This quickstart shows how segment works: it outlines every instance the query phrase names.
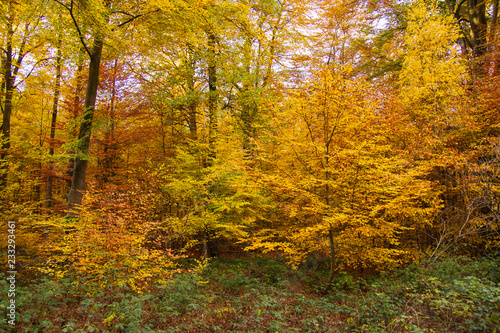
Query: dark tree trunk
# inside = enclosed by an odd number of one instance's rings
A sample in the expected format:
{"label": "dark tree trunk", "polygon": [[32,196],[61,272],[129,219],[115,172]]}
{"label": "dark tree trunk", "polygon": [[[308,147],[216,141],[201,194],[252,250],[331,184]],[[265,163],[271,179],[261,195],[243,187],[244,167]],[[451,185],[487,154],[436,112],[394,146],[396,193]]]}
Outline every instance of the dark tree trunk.
{"label": "dark tree trunk", "polygon": [[467,0],[469,15],[469,19],[471,30],[471,42],[473,46],[473,55],[476,57],[483,55],[487,49],[487,28],[485,0]]}
{"label": "dark tree trunk", "polygon": [[197,133],[197,110],[196,112],[197,107],[197,103],[195,102],[191,102],[188,106],[189,127],[190,133],[190,137],[193,141],[197,141],[198,138]]}
{"label": "dark tree trunk", "polygon": [[25,48],[27,43],[29,24],[25,24],[23,35],[17,55],[17,59],[14,59],[13,42],[14,32],[18,29],[14,29],[15,14],[12,1],[8,1],[6,5],[8,13],[6,20],[6,24],[7,32],[5,40],[6,46],[1,52],[5,55],[2,62],[3,68],[4,81],[2,85],[4,96],[2,108],[2,122],[1,131],[0,168],[0,191],[7,186],[8,168],[6,160],[11,146],[11,125],[12,103],[15,87],[15,81],[23,60],[26,54]]}
{"label": "dark tree trunk", "polygon": [[216,36],[212,33],[208,33],[208,81],[209,91],[208,100],[209,122],[209,155],[208,153],[209,165],[216,157],[216,149],[215,145],[216,141],[218,124],[217,123],[218,119],[217,114],[217,102],[218,98],[217,93],[217,69],[216,50],[215,52],[216,44]]}
{"label": "dark tree trunk", "polygon": [[55,86],[53,100],[51,123],[50,132],[50,141],[49,154],[51,159],[49,163],[48,173],[47,177],[46,198],[45,207],[48,208],[52,207],[53,176],[54,162],[52,159],[54,154],[54,144],[56,128],[58,109],[59,100],[60,94],[61,80],[62,62],[62,53],[61,49],[62,41],[59,37],[57,45],[56,71]]}
{"label": "dark tree trunk", "polygon": [[103,36],[95,36],[90,58],[89,73],[83,114],[78,137],[78,141],[72,180],[71,188],[68,195],[67,206],[67,216],[78,216],[85,188],[85,183],[88,160],[88,155],[90,143],[91,132],[96,100],[99,81],[99,70],[103,45]]}
{"label": "dark tree trunk", "polygon": [[493,56],[490,60],[490,65],[492,69],[492,73],[494,76],[498,75],[500,67],[500,62],[498,58],[498,52],[495,50],[498,50],[497,40],[497,26],[498,10],[499,0],[494,0],[493,5],[492,17],[490,35],[490,46],[489,50]]}
{"label": "dark tree trunk", "polygon": [[6,187],[7,183],[7,163],[5,160],[11,145],[10,142],[10,128],[12,108],[12,100],[14,89],[14,77],[12,73],[13,56],[12,41],[14,33],[13,26],[13,18],[9,17],[7,21],[7,39],[4,64],[4,80],[3,84],[5,93],[4,97],[2,113],[3,113],[1,130],[2,138],[1,136],[2,141],[0,157],[0,190]]}
{"label": "dark tree trunk", "polygon": [[188,90],[190,95],[188,101],[187,109],[188,115],[188,124],[190,131],[190,136],[191,140],[196,141],[198,140],[197,121],[197,100],[196,96],[195,87],[194,66],[196,65],[193,60],[192,66],[192,70],[190,76],[188,80]]}
{"label": "dark tree trunk", "polygon": [[[250,161],[254,159],[254,149],[252,140],[254,136],[254,124],[256,112],[256,107],[253,101],[252,90],[252,83],[248,77],[244,83],[241,91],[242,95],[242,108],[240,117],[243,135],[243,150],[245,159]],[[248,37],[245,42],[244,51],[245,70],[250,76],[251,72],[250,66],[252,38]]]}
{"label": "dark tree trunk", "polygon": [[330,229],[328,235],[329,244],[330,250],[330,270],[328,279],[327,283],[329,287],[330,286],[333,280],[334,275],[336,270],[336,256],[335,245],[333,231],[330,227]]}
{"label": "dark tree trunk", "polygon": [[118,68],[118,59],[115,59],[113,67],[112,85],[110,105],[109,105],[107,121],[107,130],[105,134],[104,147],[104,154],[102,164],[103,169],[101,173],[102,176],[101,181],[101,185],[105,186],[109,179],[115,176],[115,164],[117,152],[117,146],[115,142],[115,136],[114,132],[115,128],[115,112],[116,90],[116,84]]}
{"label": "dark tree trunk", "polygon": [[[76,126],[76,122],[79,116],[80,112],[80,100],[81,92],[83,84],[83,76],[84,56],[85,49],[84,51],[83,47],[79,54],[77,69],[76,74],[76,85],[71,106],[71,129],[70,133],[72,138],[76,139],[78,135],[78,129]],[[74,155],[70,160],[68,166],[67,174],[69,177],[68,183],[67,185],[70,190],[71,186],[75,160]],[[71,149],[68,153],[73,154],[76,153]]]}

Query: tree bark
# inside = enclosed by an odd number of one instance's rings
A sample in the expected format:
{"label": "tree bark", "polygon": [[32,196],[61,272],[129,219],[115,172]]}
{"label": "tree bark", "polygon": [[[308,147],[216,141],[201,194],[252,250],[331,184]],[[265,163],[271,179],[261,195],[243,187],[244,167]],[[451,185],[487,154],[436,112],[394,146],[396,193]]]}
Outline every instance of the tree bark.
{"label": "tree bark", "polygon": [[96,100],[99,81],[99,70],[103,46],[104,36],[95,36],[90,58],[89,73],[83,115],[79,131],[77,148],[73,173],[71,188],[68,195],[67,206],[67,216],[78,216],[85,188],[86,173],[88,162],[88,155],[90,143],[91,132]]}
{"label": "tree bark", "polygon": [[471,28],[471,32],[472,36],[471,40],[473,47],[473,54],[475,58],[482,55],[486,52],[487,48],[487,32],[486,9],[484,0],[467,0],[468,6],[469,16],[469,20]]}
{"label": "tree bark", "polygon": [[54,144],[56,128],[58,110],[58,106],[60,94],[61,81],[62,61],[62,49],[61,51],[62,41],[59,37],[57,44],[56,72],[56,74],[53,101],[51,122],[50,133],[50,144],[49,151],[50,159],[47,178],[46,197],[45,207],[48,208],[52,207],[53,175],[54,164],[53,157],[55,149],[54,148]]}
{"label": "tree bark", "polygon": [[[325,161],[325,204],[330,208],[330,189],[329,184],[330,178],[330,174],[328,170],[329,166],[329,162],[330,140],[329,135],[330,131],[329,124],[329,116],[328,112],[324,112],[325,125],[324,129],[325,133],[324,137],[325,143],[325,150],[326,154]],[[331,284],[336,270],[336,252],[334,238],[334,232],[332,227],[330,226],[328,233],[328,238],[330,250],[330,271],[327,283],[328,289]]]}
{"label": "tree bark", "polygon": [[14,82],[15,78],[12,73],[13,55],[13,49],[12,42],[14,33],[13,24],[13,13],[7,18],[7,33],[4,66],[4,82],[3,82],[5,94],[3,103],[2,116],[1,136],[2,141],[0,157],[0,190],[5,188],[7,184],[7,176],[8,178],[7,170],[8,166],[5,160],[8,155],[8,152],[11,146],[10,141],[10,128],[12,108],[12,101],[14,89]]}
{"label": "tree bark", "polygon": [[491,22],[489,50],[493,56],[490,60],[490,65],[492,69],[492,75],[494,76],[498,75],[500,68],[500,62],[497,52],[494,52],[498,49],[497,42],[497,26],[498,10],[499,0],[494,0],[493,3],[492,18]]}
{"label": "tree bark", "polygon": [[329,287],[330,286],[333,280],[334,275],[336,270],[336,255],[335,244],[333,236],[333,231],[331,227],[329,230],[328,237],[330,249],[330,270],[328,279],[327,283]]}
{"label": "tree bark", "polygon": [[[251,89],[252,85],[249,78],[245,78],[245,81],[241,90],[242,96],[242,102],[241,120],[243,135],[243,146],[244,158],[249,161],[254,160],[254,146],[252,140],[254,136],[255,129],[254,128],[255,117],[257,112],[255,103],[254,103]],[[251,72],[251,54],[252,38],[248,36],[245,41],[244,50],[244,64],[246,73],[250,76]]]}
{"label": "tree bark", "polygon": [[114,59],[113,70],[110,104],[108,110],[105,138],[103,142],[104,150],[103,148],[104,155],[101,164],[103,168],[100,179],[101,185],[104,186],[108,181],[110,177],[114,177],[115,173],[114,171],[117,151],[117,147],[115,143],[115,136],[114,132],[115,128],[115,112],[116,90],[116,86],[118,67],[118,59]]}
{"label": "tree bark", "polygon": [[2,86],[4,93],[4,99],[2,107],[2,118],[1,135],[0,164],[0,190],[7,186],[8,168],[6,157],[8,156],[11,145],[10,136],[11,138],[11,125],[12,103],[15,87],[15,81],[25,55],[25,48],[27,41],[28,30],[29,24],[26,24],[24,34],[19,49],[17,59],[14,59],[13,42],[14,32],[15,34],[14,23],[15,15],[11,7],[11,3],[9,1],[9,7],[10,15],[6,18],[7,33],[6,40],[5,57],[3,63],[3,67],[4,81]]}
{"label": "tree bark", "polygon": [[[78,129],[76,126],[76,121],[78,118],[80,111],[80,97],[83,84],[83,77],[84,57],[84,53],[86,49],[82,48],[79,53],[77,68],[76,73],[76,84],[74,92],[73,99],[71,106],[71,131],[70,129],[71,138],[76,139],[78,135]],[[68,164],[67,174],[69,177],[67,188],[71,188],[73,173],[75,162],[75,157],[73,156],[70,160]],[[73,154],[75,153],[72,149],[68,153]]]}
{"label": "tree bark", "polygon": [[195,75],[196,61],[193,55],[189,55],[190,59],[189,77],[187,79],[188,94],[190,94],[188,97],[187,111],[188,113],[188,124],[190,131],[190,139],[195,142],[198,140],[197,119],[197,109],[198,103],[196,95],[195,86]]}
{"label": "tree bark", "polygon": [[216,147],[215,147],[217,131],[217,102],[218,98],[217,93],[217,65],[215,48],[216,46],[216,36],[212,33],[208,33],[208,79],[209,91],[208,100],[209,122],[209,152],[208,156],[209,164],[216,158]]}

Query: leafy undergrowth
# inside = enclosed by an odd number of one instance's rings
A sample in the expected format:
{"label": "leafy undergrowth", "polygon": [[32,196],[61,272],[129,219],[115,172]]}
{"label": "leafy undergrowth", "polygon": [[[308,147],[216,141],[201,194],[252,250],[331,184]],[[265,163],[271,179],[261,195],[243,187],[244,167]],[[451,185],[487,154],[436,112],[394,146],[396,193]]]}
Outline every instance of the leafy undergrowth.
{"label": "leafy undergrowth", "polygon": [[[294,271],[278,260],[267,258],[241,259],[213,259],[203,264],[187,260],[182,263],[186,269],[164,284],[155,286],[140,295],[124,286],[102,290],[95,289],[81,281],[65,279],[56,282],[44,278],[33,284],[17,286],[17,324],[15,329],[7,324],[6,308],[7,296],[3,292],[0,331],[4,332],[500,332],[500,259],[484,259],[472,260],[465,257],[445,259],[429,268],[411,266],[372,277],[356,277],[346,274],[338,274],[329,292],[322,287],[326,272],[301,270]],[[0,276],[3,291],[7,288],[5,276]]]}

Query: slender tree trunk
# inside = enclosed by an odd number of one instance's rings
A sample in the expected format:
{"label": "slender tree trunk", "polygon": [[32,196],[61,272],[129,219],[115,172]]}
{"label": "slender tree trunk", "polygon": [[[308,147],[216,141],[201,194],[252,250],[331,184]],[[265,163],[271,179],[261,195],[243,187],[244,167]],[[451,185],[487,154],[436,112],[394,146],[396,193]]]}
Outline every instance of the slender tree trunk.
{"label": "slender tree trunk", "polygon": [[[330,133],[330,115],[327,109],[326,102],[327,104],[326,95],[325,97],[325,105],[323,109],[324,128],[323,129],[324,133],[323,136],[325,152],[325,157],[324,166],[325,170],[324,174],[325,182],[325,205],[329,208],[331,203],[330,196],[330,190],[329,183],[330,179],[329,164],[329,157],[331,138],[332,133]],[[328,279],[327,284],[327,291],[331,286],[336,269],[336,251],[334,237],[334,231],[331,225],[328,231],[328,238],[330,250],[330,270]]]}
{"label": "slender tree trunk", "polygon": [[205,230],[203,232],[203,244],[202,255],[204,259],[208,259],[210,257],[209,246],[209,242],[208,235],[206,227]]}
{"label": "slender tree trunk", "polygon": [[328,280],[328,285],[331,285],[336,269],[336,252],[333,232],[332,228],[330,228],[328,234],[328,238],[330,250],[330,270]]}
{"label": "slender tree trunk", "polygon": [[197,101],[195,95],[196,94],[195,89],[195,78],[194,74],[196,63],[195,65],[195,61],[192,61],[192,69],[187,83],[188,85],[188,90],[191,95],[188,99],[189,101],[187,106],[188,118],[188,124],[190,131],[190,139],[196,142],[198,140],[197,121]]}
{"label": "slender tree trunk", "polygon": [[158,111],[160,123],[160,131],[162,142],[162,149],[163,157],[165,158],[167,154],[166,153],[166,135],[165,126],[166,128],[165,122],[164,115],[161,109]]}
{"label": "slender tree trunk", "polygon": [[[76,123],[80,113],[80,100],[81,92],[83,84],[83,74],[84,58],[84,54],[85,50],[82,48],[79,53],[77,69],[76,74],[76,84],[74,92],[73,99],[71,107],[71,122],[70,120],[71,127],[70,132],[72,138],[76,139],[78,135],[78,129]],[[73,155],[69,162],[68,166],[67,175],[69,176],[68,185],[67,185],[70,190],[71,186],[75,160],[75,156]],[[69,153],[73,154],[75,153],[72,149]]]}
{"label": "slender tree trunk", "polygon": [[[334,275],[336,270],[336,252],[334,238],[334,232],[332,227],[330,227],[328,233],[328,238],[330,250],[330,270],[328,279],[327,283],[329,287],[333,280]],[[330,205],[330,189],[328,184],[330,176],[328,169],[329,165],[329,147],[328,143],[327,143],[326,152],[325,167],[327,171],[325,171],[325,202],[328,208]],[[328,142],[328,132],[327,130],[326,135],[327,142]],[[328,131],[328,123],[326,128]]]}
{"label": "slender tree trunk", "polygon": [[110,137],[113,142],[114,142],[115,119],[115,115],[116,93],[116,84],[118,68],[118,59],[115,59],[113,73],[113,77],[112,92],[110,110]]}
{"label": "slender tree trunk", "polygon": [[[254,116],[256,112],[254,106],[248,103],[244,102],[242,106],[242,110],[241,117],[243,129],[243,146],[244,156],[246,160],[250,161],[254,160],[254,145],[252,141],[253,140],[255,131],[254,126]],[[245,98],[250,98],[249,96]]]}
{"label": "slender tree trunk", "polygon": [[[34,178],[41,180],[35,183],[33,187],[34,198],[33,199],[36,203],[37,210],[36,211],[37,213],[41,213],[43,206],[43,200],[41,194],[42,190],[42,183],[44,179],[43,168],[42,163],[43,147],[44,139],[45,135],[44,130],[45,119],[44,118],[45,114],[43,110],[40,113],[39,126],[38,147],[34,148],[38,156],[37,157],[36,167],[33,171]],[[47,115],[50,117],[50,114]]]}
{"label": "slender tree trunk", "polygon": [[[209,88],[208,99],[208,111],[209,123],[208,144],[209,146],[208,157],[204,166],[209,166],[213,165],[213,162],[216,157],[216,145],[218,121],[217,108],[217,102],[218,98],[217,93],[217,70],[216,47],[216,35],[212,32],[208,32],[208,52],[207,56],[208,84]],[[214,254],[212,251],[214,241],[212,229],[207,225],[206,225],[203,232],[203,255],[204,259],[207,259]]]}
{"label": "slender tree trunk", "polygon": [[280,24],[282,17],[282,12],[280,12],[280,15],[277,21],[273,26],[272,32],[272,36],[270,42],[269,51],[269,55],[266,72],[265,76],[264,76],[262,85],[263,87],[267,87],[272,80],[273,69],[272,68],[276,55],[276,49],[278,34],[278,27],[281,23]]}
{"label": "slender tree trunk", "polygon": [[8,156],[11,145],[10,136],[11,138],[11,125],[12,101],[14,93],[16,77],[20,68],[25,55],[25,49],[28,37],[29,23],[25,25],[23,35],[17,55],[17,59],[14,59],[13,45],[15,13],[13,6],[13,2],[10,0],[6,6],[9,14],[6,20],[7,33],[5,40],[6,46],[2,51],[5,55],[3,62],[3,74],[4,78],[2,86],[4,94],[4,98],[2,108],[2,121],[0,141],[1,141],[0,158],[0,190],[4,189],[7,185],[8,169],[6,158]]}
{"label": "slender tree trunk", "polygon": [[197,103],[193,101],[191,101],[188,106],[188,112],[190,136],[191,140],[196,141],[198,140],[197,123]]}
{"label": "slender tree trunk", "polygon": [[90,59],[89,72],[83,115],[78,136],[78,141],[71,187],[68,197],[67,204],[67,216],[78,216],[85,188],[86,173],[88,162],[88,155],[90,143],[91,132],[96,100],[99,81],[99,71],[104,37],[100,36],[96,36],[94,41]]}
{"label": "slender tree trunk", "polygon": [[498,10],[499,0],[494,0],[493,3],[492,17],[490,33],[490,54],[492,54],[490,61],[490,65],[492,69],[492,75],[496,76],[499,72],[500,66],[500,62],[498,58],[497,31],[497,26]]}
{"label": "slender tree trunk", "polygon": [[104,147],[104,160],[102,164],[104,170],[102,170],[102,187],[108,182],[109,178],[114,176],[114,171],[113,171],[116,152],[117,148],[116,148],[114,139],[115,119],[115,111],[116,89],[116,85],[118,66],[118,59],[115,59],[113,67],[112,87],[110,105],[109,105],[107,121],[107,130],[105,134]]}
{"label": "slender tree trunk", "polygon": [[208,100],[209,122],[209,136],[208,140],[209,146],[208,163],[211,164],[216,157],[216,141],[218,124],[217,107],[217,102],[218,98],[217,93],[217,69],[216,50],[215,52],[216,44],[216,36],[212,33],[208,33],[208,79],[209,91]]}
{"label": "slender tree trunk", "polygon": [[5,54],[4,67],[4,86],[5,92],[3,104],[3,110],[1,132],[2,136],[1,137],[2,140],[0,158],[0,190],[5,188],[7,184],[7,176],[8,178],[7,170],[8,166],[5,160],[8,155],[9,150],[11,146],[10,139],[10,128],[12,108],[12,101],[14,89],[14,76],[12,75],[13,53],[13,49],[12,42],[14,33],[13,26],[13,19],[12,14],[7,20],[7,33]]}
{"label": "slender tree trunk", "polygon": [[55,85],[53,100],[50,133],[50,144],[49,151],[50,159],[47,178],[46,197],[45,207],[48,208],[52,207],[53,203],[52,201],[54,161],[53,162],[54,148],[54,144],[56,128],[58,109],[59,100],[60,94],[61,80],[62,62],[62,49],[61,51],[62,41],[59,37],[57,44],[56,72]]}
{"label": "slender tree trunk", "polygon": [[[110,155],[108,161],[108,167],[112,170],[115,166],[114,164],[116,160],[117,148],[115,140],[115,127],[116,121],[115,117],[116,101],[116,96],[117,92],[116,89],[116,85],[118,69],[118,59],[115,59],[113,73],[113,77],[112,92],[110,109],[109,113],[110,123],[110,127],[108,137],[109,135],[109,149],[111,150]],[[114,171],[112,171],[110,176],[114,176]]]}
{"label": "slender tree trunk", "polygon": [[[245,159],[251,161],[254,159],[254,149],[252,139],[254,136],[254,119],[256,112],[254,107],[253,98],[251,90],[252,84],[246,79],[248,81],[243,83],[242,94],[242,103],[241,120],[243,135],[243,150]],[[245,42],[244,51],[244,62],[245,70],[250,77],[250,68],[252,39],[248,37]]]}
{"label": "slender tree trunk", "polygon": [[[328,279],[327,284],[329,285],[332,283],[333,279],[336,269],[336,255],[334,237],[334,232],[332,227],[330,227],[328,231],[328,238],[330,250],[330,270]],[[325,186],[325,202],[328,207],[330,204],[329,191],[329,187],[328,183],[329,179],[329,174],[327,170],[325,173],[325,180],[327,183]],[[328,162],[328,156],[327,158],[327,164]],[[328,167],[328,163],[327,166],[325,167]]]}

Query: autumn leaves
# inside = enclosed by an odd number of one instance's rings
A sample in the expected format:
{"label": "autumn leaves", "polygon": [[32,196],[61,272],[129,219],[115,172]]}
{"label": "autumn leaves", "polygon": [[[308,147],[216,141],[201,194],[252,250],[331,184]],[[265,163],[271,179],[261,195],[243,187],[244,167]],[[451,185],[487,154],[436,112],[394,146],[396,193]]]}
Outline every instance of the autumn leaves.
{"label": "autumn leaves", "polygon": [[[59,43],[48,44],[32,57],[54,56],[35,68],[19,93],[11,89],[15,55],[9,54],[10,16],[4,19],[3,119],[14,116],[13,149],[5,148],[2,153],[19,151],[2,164],[6,186],[2,194],[2,206],[18,201],[26,204],[24,211],[34,239],[43,239],[39,226],[49,219],[60,233],[51,233],[51,241],[67,255],[78,253],[73,265],[79,269],[120,260],[134,269],[116,279],[138,281],[143,261],[158,262],[174,253],[208,257],[231,247],[281,253],[295,266],[316,250],[330,257],[331,278],[337,269],[385,269],[438,254],[455,242],[457,233],[470,228],[496,230],[494,201],[496,176],[495,133],[497,133],[495,71],[482,77],[470,72],[470,62],[455,41],[461,37],[456,19],[446,13],[446,7],[419,1],[403,5],[357,1],[315,1],[307,2],[262,0],[258,1],[157,1],[143,2],[56,1],[47,16],[46,25],[63,15]],[[3,120],[4,145],[10,142],[9,121]],[[81,223],[61,218],[68,209]],[[172,267],[167,260],[157,274],[166,274]],[[482,234],[473,241],[495,242]],[[38,34],[25,36],[37,46]],[[372,23],[384,17],[387,27]],[[23,41],[12,39],[18,47],[17,58]],[[68,165],[73,173],[69,188]],[[469,231],[467,241],[478,235]],[[32,23],[30,17],[17,23]]]}

